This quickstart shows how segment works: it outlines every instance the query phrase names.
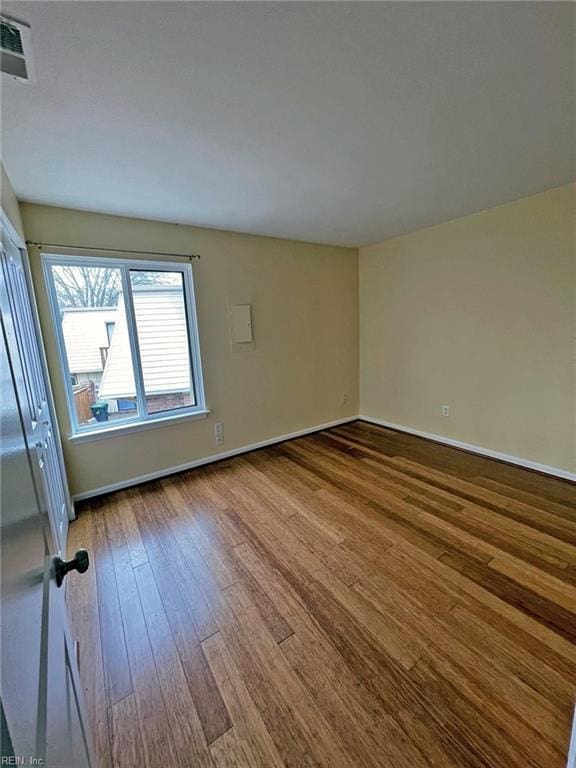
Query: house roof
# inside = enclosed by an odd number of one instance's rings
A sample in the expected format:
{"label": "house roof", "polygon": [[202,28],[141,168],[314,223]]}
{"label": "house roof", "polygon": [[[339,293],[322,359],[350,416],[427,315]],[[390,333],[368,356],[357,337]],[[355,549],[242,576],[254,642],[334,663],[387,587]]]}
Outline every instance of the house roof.
{"label": "house roof", "polygon": [[71,374],[102,371],[103,367],[100,348],[109,346],[106,323],[116,322],[117,312],[116,307],[101,307],[99,308],[75,308],[63,310],[62,325],[69,367]]}
{"label": "house roof", "polygon": [[[181,286],[133,286],[133,296],[144,382],[145,395],[191,391],[191,374],[186,314]],[[122,296],[119,299],[116,324],[99,391],[99,397],[115,399],[135,396],[136,390],[134,379],[127,325]]]}

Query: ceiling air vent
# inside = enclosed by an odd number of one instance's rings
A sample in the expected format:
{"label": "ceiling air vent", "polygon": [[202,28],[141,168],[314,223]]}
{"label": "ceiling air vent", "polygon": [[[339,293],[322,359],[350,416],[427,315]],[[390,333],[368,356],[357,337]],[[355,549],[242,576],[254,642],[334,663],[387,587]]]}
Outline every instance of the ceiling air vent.
{"label": "ceiling air vent", "polygon": [[4,16],[0,16],[1,43],[0,48],[1,59],[0,66],[1,71],[16,80],[27,83],[35,82],[35,71],[31,43],[31,30],[29,25]]}

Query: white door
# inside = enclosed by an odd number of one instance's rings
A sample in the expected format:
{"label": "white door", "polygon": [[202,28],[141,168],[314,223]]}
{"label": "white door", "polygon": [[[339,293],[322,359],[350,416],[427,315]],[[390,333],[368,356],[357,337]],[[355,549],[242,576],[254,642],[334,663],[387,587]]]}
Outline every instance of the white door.
{"label": "white door", "polygon": [[[3,231],[0,278],[1,331],[0,336],[1,491],[0,506],[0,547],[1,575],[0,584],[1,640],[0,692],[2,703],[2,757],[15,758],[10,764],[43,765],[49,768],[85,768],[90,765],[91,746],[62,587],[59,577],[63,572],[58,555],[64,550],[68,516],[65,489],[59,457],[53,434],[41,355],[36,335],[25,266],[20,251]],[[76,573],[66,578],[83,578]]]}
{"label": "white door", "polygon": [[68,492],[60,455],[55,439],[45,379],[45,372],[42,354],[37,340],[38,332],[30,296],[29,276],[24,260],[27,254],[3,231],[2,242],[2,267],[7,299],[14,328],[15,353],[19,358],[23,374],[25,421],[28,443],[36,447],[44,456],[45,469],[43,475],[45,484],[44,491],[47,497],[49,513],[59,550],[65,551],[68,522]]}

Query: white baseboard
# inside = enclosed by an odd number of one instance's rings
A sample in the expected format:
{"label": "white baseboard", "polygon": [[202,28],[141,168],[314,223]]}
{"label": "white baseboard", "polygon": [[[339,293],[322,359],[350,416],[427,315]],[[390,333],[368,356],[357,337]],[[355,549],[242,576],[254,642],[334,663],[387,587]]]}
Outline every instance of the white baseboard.
{"label": "white baseboard", "polygon": [[264,447],[354,421],[359,419],[377,425],[420,437],[446,445],[550,475],[576,483],[576,473],[523,459],[512,455],[495,451],[442,436],[425,432],[365,415],[360,415],[337,420],[276,437],[191,461],[186,463],[96,488],[73,496],[73,503],[136,485],[232,457]]}
{"label": "white baseboard", "polygon": [[567,764],[567,768],[576,768],[576,708],[573,715],[573,718],[571,736],[568,754]]}
{"label": "white baseboard", "polygon": [[352,416],[275,437],[262,441],[198,459],[179,465],[166,468],[155,472],[121,481],[73,495],[73,503],[119,490],[204,465],[215,462],[271,445],[357,420],[358,416]]}
{"label": "white baseboard", "polygon": [[425,432],[365,415],[359,415],[357,419],[413,435],[456,448],[523,467],[576,483],[576,473],[531,461],[514,456],[442,436]]}

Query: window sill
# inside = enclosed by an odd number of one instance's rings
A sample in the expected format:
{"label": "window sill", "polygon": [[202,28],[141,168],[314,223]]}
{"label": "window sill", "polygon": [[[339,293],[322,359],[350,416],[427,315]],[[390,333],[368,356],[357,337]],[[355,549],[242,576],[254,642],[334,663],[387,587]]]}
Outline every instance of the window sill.
{"label": "window sill", "polygon": [[96,431],[92,431],[80,432],[68,437],[68,441],[77,444],[85,443],[109,438],[118,437],[145,430],[169,426],[182,421],[204,419],[210,414],[210,410],[206,409],[187,413],[174,415],[104,428]]}

